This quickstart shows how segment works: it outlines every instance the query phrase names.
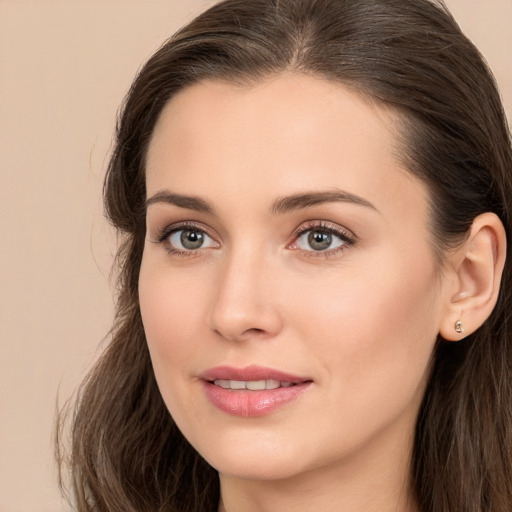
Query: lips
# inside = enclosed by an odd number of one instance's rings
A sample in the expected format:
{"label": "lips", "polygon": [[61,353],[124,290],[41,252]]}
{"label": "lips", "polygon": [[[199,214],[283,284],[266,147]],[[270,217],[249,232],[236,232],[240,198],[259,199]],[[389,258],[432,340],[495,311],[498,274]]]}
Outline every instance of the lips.
{"label": "lips", "polygon": [[269,414],[278,408],[299,398],[313,382],[310,378],[298,376],[273,369],[257,366],[250,366],[242,369],[225,366],[209,369],[200,375],[206,394],[211,403],[225,413],[245,417],[255,417]]}

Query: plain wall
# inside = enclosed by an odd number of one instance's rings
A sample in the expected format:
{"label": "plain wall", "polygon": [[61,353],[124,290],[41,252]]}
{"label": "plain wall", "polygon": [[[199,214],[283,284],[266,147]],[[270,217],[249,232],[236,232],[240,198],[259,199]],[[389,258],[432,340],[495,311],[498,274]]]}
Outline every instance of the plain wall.
{"label": "plain wall", "polygon": [[[101,213],[101,187],[117,109],[137,69],[165,39],[211,0],[60,0],[0,0],[0,512],[57,512],[69,509],[60,500],[52,454],[52,433],[57,394],[62,402],[69,396],[99,352],[111,322],[113,310],[109,272],[115,249],[115,239]],[[464,30],[483,52],[497,76],[508,115],[512,119],[512,0],[451,0],[447,1]]]}

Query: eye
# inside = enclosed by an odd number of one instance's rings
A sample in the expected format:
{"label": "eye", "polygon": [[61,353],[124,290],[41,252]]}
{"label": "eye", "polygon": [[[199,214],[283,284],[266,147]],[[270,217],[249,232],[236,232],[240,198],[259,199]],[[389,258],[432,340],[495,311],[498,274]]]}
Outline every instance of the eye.
{"label": "eye", "polygon": [[193,226],[182,226],[178,228],[176,227],[163,234],[160,239],[161,242],[166,244],[169,251],[177,253],[189,253],[205,248],[218,247],[218,243],[203,230]]}
{"label": "eye", "polygon": [[298,248],[303,250],[324,251],[337,248],[345,243],[339,236],[324,230],[317,229],[313,230],[309,230],[300,235],[297,239],[296,244]]}
{"label": "eye", "polygon": [[354,237],[341,227],[337,227],[323,223],[317,223],[299,229],[295,239],[289,248],[316,253],[327,253],[331,254],[355,243]]}

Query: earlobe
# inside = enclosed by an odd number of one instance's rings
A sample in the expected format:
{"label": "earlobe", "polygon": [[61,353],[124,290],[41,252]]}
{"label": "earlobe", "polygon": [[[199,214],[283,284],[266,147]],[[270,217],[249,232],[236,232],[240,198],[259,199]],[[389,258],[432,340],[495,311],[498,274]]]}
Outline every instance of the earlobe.
{"label": "earlobe", "polygon": [[478,329],[490,315],[497,301],[501,278],[504,266],[506,253],[506,235],[503,225],[500,220],[495,214],[488,212],[477,216],[472,225],[469,235],[462,245],[449,256],[451,271],[454,275],[454,287],[451,293],[440,328],[440,335],[445,339],[451,341],[457,341],[462,339]]}

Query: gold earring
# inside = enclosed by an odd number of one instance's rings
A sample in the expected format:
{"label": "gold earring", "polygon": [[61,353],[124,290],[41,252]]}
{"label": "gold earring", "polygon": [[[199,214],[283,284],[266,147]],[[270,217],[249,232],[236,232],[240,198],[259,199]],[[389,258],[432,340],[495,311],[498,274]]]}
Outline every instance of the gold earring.
{"label": "gold earring", "polygon": [[461,320],[457,320],[455,323],[455,331],[460,334],[461,334],[465,331],[463,329]]}

